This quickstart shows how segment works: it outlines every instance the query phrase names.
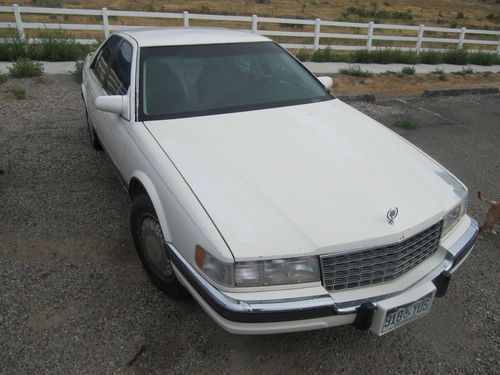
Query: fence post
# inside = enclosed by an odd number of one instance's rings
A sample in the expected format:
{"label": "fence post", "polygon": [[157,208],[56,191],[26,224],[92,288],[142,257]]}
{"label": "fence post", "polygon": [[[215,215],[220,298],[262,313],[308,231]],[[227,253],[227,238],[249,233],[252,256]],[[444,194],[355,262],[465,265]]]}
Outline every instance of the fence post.
{"label": "fence post", "polygon": [[318,50],[319,47],[320,33],[321,20],[318,18],[316,18],[315,21],[314,40],[314,50]]}
{"label": "fence post", "polygon": [[108,16],[107,9],[108,8],[102,8],[103,25],[105,38],[109,37],[110,33]]}
{"label": "fence post", "polygon": [[12,6],[15,18],[18,34],[18,36],[20,40],[24,40],[25,39],[25,35],[22,21],[20,9],[18,4],[13,4]]}
{"label": "fence post", "polygon": [[458,46],[459,49],[463,48],[464,38],[465,40],[466,27],[462,27],[459,39]]}
{"label": "fence post", "polygon": [[374,25],[373,21],[370,21],[368,25],[368,31],[367,46],[367,50],[370,51],[371,51],[372,45],[372,41]]}
{"label": "fence post", "polygon": [[258,19],[257,15],[252,15],[252,23],[251,28],[252,26],[252,31],[253,33],[257,33],[257,25]]}
{"label": "fence post", "polygon": [[188,11],[184,11],[183,14],[183,23],[185,28],[189,28],[189,15]]}
{"label": "fence post", "polygon": [[497,51],[497,55],[499,55],[500,57],[500,39],[498,42],[496,53]]}
{"label": "fence post", "polygon": [[418,54],[420,53],[423,39],[424,31],[425,26],[422,23],[419,28],[419,29],[416,46],[416,53]]}

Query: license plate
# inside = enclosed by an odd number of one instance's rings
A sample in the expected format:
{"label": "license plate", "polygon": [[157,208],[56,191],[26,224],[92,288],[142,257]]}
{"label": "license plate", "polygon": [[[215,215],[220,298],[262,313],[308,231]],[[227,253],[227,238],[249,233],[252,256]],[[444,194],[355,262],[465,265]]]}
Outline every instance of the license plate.
{"label": "license plate", "polygon": [[434,295],[434,291],[413,302],[393,308],[387,311],[384,318],[380,332],[381,335],[401,326],[417,319],[425,315],[430,311]]}

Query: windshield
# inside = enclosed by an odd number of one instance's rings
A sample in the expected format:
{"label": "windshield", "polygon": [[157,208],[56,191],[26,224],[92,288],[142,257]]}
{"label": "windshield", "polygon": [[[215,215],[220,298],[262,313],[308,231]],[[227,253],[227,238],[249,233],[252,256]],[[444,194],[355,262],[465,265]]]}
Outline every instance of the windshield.
{"label": "windshield", "polygon": [[140,79],[140,100],[139,105],[140,121],[198,116],[309,103],[332,99],[331,94],[299,63],[280,47],[272,42],[154,47],[141,48]]}

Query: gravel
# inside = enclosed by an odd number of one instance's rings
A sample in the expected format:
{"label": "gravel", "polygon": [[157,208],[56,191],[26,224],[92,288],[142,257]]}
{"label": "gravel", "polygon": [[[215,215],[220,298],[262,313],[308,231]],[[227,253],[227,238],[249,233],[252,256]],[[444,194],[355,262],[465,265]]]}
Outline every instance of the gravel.
{"label": "gravel", "polygon": [[[448,294],[435,302],[430,315],[380,338],[349,326],[311,332],[264,336],[237,336],[224,332],[192,301],[173,301],[155,289],[148,280],[135,253],[128,227],[129,200],[107,160],[90,147],[78,85],[68,75],[49,75],[36,79],[11,80],[0,86],[0,171],[0,227],[0,373],[184,373],[188,372],[225,373],[265,371],[273,373],[361,372],[408,373],[496,373],[500,372],[498,265],[499,235],[488,234],[479,240],[475,250],[452,280]],[[354,103],[359,109],[383,122],[443,163],[469,186],[471,192],[469,212],[482,219],[487,207],[473,196],[477,190],[498,199],[500,192],[499,123],[500,95],[449,98],[392,100],[376,104]],[[415,130],[392,128],[392,124],[403,116],[415,117],[423,125]],[[8,92],[12,86],[25,87],[27,100],[15,100]]]}

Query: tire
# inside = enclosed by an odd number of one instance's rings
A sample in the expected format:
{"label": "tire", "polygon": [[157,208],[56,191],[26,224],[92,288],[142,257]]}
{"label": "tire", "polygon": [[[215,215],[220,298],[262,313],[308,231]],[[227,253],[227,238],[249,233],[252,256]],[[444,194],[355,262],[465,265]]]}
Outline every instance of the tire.
{"label": "tire", "polygon": [[185,299],[190,297],[189,293],[181,284],[176,277],[171,264],[159,222],[153,206],[148,196],[142,194],[135,197],[133,201],[131,213],[131,226],[132,234],[136,249],[139,257],[145,270],[156,287],[171,297],[178,299]]}
{"label": "tire", "polygon": [[102,150],[102,146],[99,140],[96,132],[90,120],[87,110],[85,110],[87,123],[87,126],[92,147],[96,150]]}

